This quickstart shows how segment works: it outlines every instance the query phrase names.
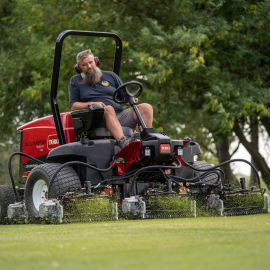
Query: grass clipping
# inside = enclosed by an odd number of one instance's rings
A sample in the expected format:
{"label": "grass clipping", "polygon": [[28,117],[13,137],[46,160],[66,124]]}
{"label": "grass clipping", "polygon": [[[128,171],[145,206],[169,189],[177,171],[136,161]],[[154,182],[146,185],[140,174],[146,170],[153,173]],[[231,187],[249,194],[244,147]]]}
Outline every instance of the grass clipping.
{"label": "grass clipping", "polygon": [[207,205],[207,200],[196,200],[196,198],[192,196],[173,196],[169,195],[157,196],[150,196],[145,199],[145,209],[139,208],[139,214],[135,215],[132,211],[125,214],[122,211],[122,205],[115,202],[112,197],[97,197],[89,199],[71,199],[64,202],[63,207],[64,213],[63,222],[82,222],[125,219],[136,219],[140,218],[153,219],[160,219],[186,217],[206,217],[226,215],[242,215],[268,212],[269,208],[269,202],[267,204],[263,195],[258,193],[256,194],[238,194],[225,196],[222,201],[223,206],[217,209],[209,208]]}
{"label": "grass clipping", "polygon": [[188,217],[192,217],[196,216],[196,203],[191,197],[187,196],[163,196],[161,197],[149,197],[146,201],[146,218],[167,218]]}
{"label": "grass clipping", "polygon": [[92,199],[74,199],[64,202],[63,208],[64,212],[63,222],[82,222],[93,221],[112,220],[117,219],[117,214],[115,208],[115,203],[111,199],[105,198],[101,198],[97,197]]}
{"label": "grass clipping", "polygon": [[224,214],[226,215],[230,215],[253,214],[267,212],[268,210],[268,205],[267,201],[265,201],[269,199],[260,193],[255,193],[253,194],[245,194],[229,195],[225,197],[223,201],[224,203]]}

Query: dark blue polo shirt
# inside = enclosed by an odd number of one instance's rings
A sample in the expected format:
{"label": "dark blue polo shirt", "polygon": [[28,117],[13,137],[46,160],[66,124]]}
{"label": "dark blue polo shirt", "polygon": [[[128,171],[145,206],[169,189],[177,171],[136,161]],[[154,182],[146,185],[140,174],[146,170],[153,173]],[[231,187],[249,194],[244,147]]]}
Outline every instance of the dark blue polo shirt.
{"label": "dark blue polo shirt", "polygon": [[[119,104],[114,102],[112,97],[115,91],[119,86],[123,84],[121,80],[115,73],[107,71],[102,71],[102,76],[99,83],[95,85],[87,85],[81,83],[83,79],[80,73],[72,77],[69,83],[69,104],[70,108],[75,102],[102,102],[106,105],[110,105],[114,108],[116,113],[123,111],[123,107]],[[118,95],[118,99],[123,100],[124,98],[124,94],[121,90]]]}

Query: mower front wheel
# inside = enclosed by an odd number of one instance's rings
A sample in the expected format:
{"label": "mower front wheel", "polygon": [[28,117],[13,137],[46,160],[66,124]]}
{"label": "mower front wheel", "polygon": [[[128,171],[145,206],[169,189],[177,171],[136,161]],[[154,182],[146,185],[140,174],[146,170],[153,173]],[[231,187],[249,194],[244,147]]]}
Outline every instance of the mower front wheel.
{"label": "mower front wheel", "polygon": [[49,199],[56,199],[63,195],[67,192],[76,189],[80,189],[81,187],[80,179],[74,169],[68,166],[64,167],[57,175],[51,187],[50,195],[48,191],[49,184],[53,175],[56,171],[62,164],[50,164],[43,164],[36,167],[31,171],[27,179],[25,190],[25,200],[26,208],[30,216],[34,217],[39,215],[39,205]]}

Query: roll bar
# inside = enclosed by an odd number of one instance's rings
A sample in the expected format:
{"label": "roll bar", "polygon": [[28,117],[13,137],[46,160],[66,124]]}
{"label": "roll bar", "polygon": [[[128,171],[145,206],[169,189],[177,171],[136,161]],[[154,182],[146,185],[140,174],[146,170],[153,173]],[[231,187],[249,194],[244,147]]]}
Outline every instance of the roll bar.
{"label": "roll bar", "polygon": [[82,31],[76,30],[66,30],[59,35],[56,41],[54,58],[53,71],[51,81],[51,89],[50,96],[51,106],[57,133],[59,142],[59,146],[60,145],[66,144],[66,140],[64,134],[64,132],[57,101],[57,92],[59,76],[63,42],[66,37],[70,35],[86,36],[99,37],[110,37],[114,39],[116,43],[114,61],[113,72],[119,75],[120,71],[121,58],[122,54],[122,41],[119,36],[113,33],[105,32]]}

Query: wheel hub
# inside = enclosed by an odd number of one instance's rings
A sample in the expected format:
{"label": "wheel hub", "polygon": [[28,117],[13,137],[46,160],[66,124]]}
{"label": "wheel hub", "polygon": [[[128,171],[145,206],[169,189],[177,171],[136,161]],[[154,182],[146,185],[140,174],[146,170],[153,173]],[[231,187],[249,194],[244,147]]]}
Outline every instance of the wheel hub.
{"label": "wheel hub", "polygon": [[33,195],[32,193],[33,198],[33,202],[36,209],[39,210],[39,205],[44,202],[48,199],[48,188],[46,182],[44,180],[40,179],[34,184],[33,191]]}

